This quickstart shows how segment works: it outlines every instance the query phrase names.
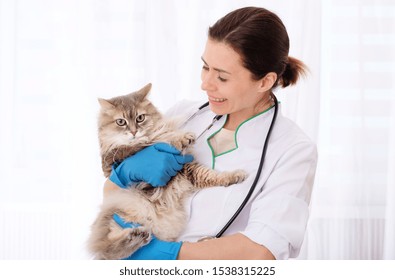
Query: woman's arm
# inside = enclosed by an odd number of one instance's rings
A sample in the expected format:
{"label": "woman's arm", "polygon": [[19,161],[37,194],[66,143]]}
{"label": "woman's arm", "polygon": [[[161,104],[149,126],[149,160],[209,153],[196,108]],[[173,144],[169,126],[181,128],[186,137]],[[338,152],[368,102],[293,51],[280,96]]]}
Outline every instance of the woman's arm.
{"label": "woman's arm", "polygon": [[178,257],[179,260],[196,260],[200,259],[205,260],[211,259],[226,260],[246,259],[247,260],[257,259],[266,260],[274,260],[275,258],[273,254],[265,247],[254,242],[244,235],[240,233],[232,235],[195,243],[184,242],[181,247]]}
{"label": "woman's arm", "polygon": [[104,197],[110,192],[115,190],[119,190],[120,188],[120,187],[108,179],[107,179],[104,184],[103,191]]}

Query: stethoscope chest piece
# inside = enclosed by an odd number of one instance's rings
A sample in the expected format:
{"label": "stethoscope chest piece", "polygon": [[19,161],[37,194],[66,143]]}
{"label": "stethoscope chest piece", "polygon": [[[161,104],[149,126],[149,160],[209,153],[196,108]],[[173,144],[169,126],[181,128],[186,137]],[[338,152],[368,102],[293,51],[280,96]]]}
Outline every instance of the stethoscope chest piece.
{"label": "stethoscope chest piece", "polygon": [[201,242],[206,241],[217,238],[213,236],[205,236],[203,237],[197,240],[199,241],[196,242]]}

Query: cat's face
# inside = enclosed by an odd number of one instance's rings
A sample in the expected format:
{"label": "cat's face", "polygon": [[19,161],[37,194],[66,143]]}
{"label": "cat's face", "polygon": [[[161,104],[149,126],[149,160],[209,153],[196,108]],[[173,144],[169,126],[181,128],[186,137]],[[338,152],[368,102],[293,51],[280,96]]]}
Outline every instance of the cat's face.
{"label": "cat's face", "polygon": [[134,142],[140,142],[147,140],[149,136],[155,128],[156,125],[161,118],[161,114],[159,112],[146,97],[150,90],[151,84],[148,85],[136,92],[126,95],[113,98],[108,100],[98,99],[101,106],[99,117],[99,137],[102,148],[110,149],[122,145],[133,145]]}

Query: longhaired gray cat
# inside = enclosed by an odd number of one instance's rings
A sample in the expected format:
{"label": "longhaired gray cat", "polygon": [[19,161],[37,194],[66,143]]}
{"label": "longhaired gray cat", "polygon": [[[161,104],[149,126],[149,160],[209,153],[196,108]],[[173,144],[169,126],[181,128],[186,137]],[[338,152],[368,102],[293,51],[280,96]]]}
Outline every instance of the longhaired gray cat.
{"label": "longhaired gray cat", "polygon": [[[163,187],[153,187],[146,183],[140,183],[129,188],[112,191],[106,195],[98,215],[91,228],[91,234],[88,240],[88,249],[96,259],[122,259],[129,256],[142,246],[150,242],[153,233],[160,240],[174,241],[184,228],[187,219],[183,203],[188,196],[199,189],[214,186],[227,186],[243,181],[247,176],[245,172],[240,170],[219,173],[196,162],[192,162],[184,165],[184,168]],[[165,119],[150,101],[146,98],[151,88],[151,83],[136,92],[107,100],[99,99],[101,107],[99,115],[99,138],[102,161],[102,167],[105,177],[109,176],[113,163],[118,162],[148,146],[158,142],[165,142],[172,145],[184,153],[190,153],[189,146],[194,143],[195,138],[194,134],[177,129],[176,122]],[[115,212],[127,222],[133,222],[142,225],[135,228],[122,228],[112,219]]]}

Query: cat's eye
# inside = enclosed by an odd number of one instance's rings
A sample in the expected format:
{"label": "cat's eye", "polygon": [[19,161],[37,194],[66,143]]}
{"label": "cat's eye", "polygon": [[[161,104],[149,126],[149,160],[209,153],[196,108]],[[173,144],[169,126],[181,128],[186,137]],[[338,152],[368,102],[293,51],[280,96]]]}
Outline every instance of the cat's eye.
{"label": "cat's eye", "polygon": [[117,119],[116,122],[117,125],[120,126],[125,126],[127,123],[125,119]]}
{"label": "cat's eye", "polygon": [[145,115],[143,114],[139,115],[136,117],[136,122],[139,123],[143,122],[145,119]]}

